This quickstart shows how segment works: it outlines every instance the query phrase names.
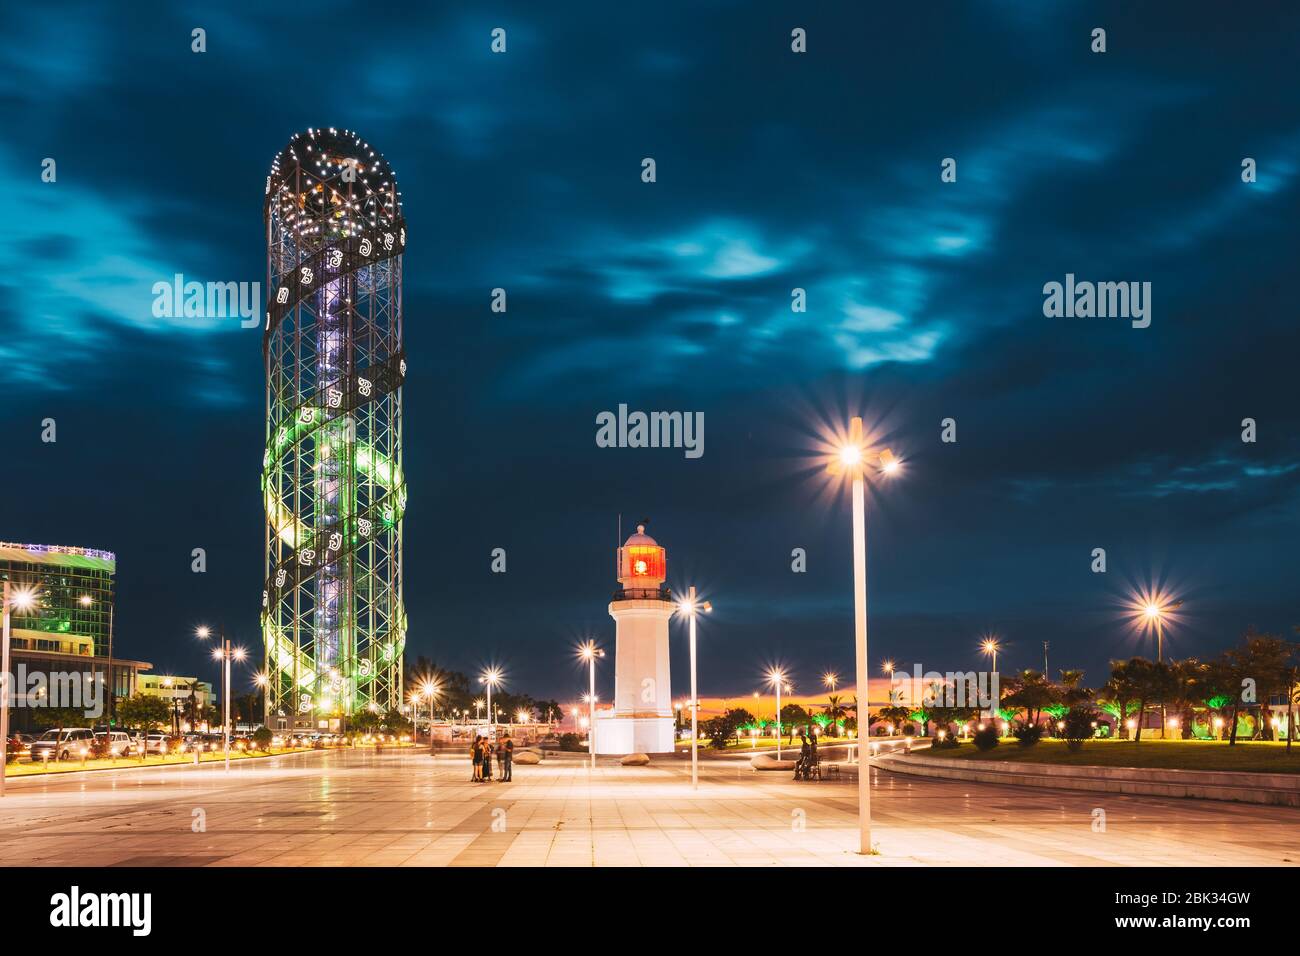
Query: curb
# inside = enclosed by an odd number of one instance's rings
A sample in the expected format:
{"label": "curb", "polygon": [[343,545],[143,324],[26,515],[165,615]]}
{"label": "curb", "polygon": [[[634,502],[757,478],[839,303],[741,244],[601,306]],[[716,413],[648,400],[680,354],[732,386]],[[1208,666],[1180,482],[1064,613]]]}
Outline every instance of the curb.
{"label": "curb", "polygon": [[928,777],[1005,785],[1249,803],[1300,808],[1300,776],[1261,773],[1241,772],[1166,770],[1135,768],[1087,767],[1055,767],[1006,761],[989,762],[976,769],[964,761],[929,757],[915,760],[902,755],[887,755],[876,759],[878,767],[893,772]]}

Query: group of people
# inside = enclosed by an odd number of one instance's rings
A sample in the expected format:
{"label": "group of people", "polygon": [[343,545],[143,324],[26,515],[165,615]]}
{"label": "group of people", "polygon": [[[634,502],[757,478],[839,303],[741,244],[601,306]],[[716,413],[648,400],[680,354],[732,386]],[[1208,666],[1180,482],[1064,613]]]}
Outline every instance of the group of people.
{"label": "group of people", "polygon": [[514,744],[507,733],[496,745],[487,737],[479,735],[475,737],[471,752],[473,768],[472,782],[487,782],[493,780],[492,761],[495,752],[498,769],[498,779],[502,782],[512,782],[512,763]]}
{"label": "group of people", "polygon": [[817,739],[816,735],[801,734],[801,740],[800,755],[796,763],[794,774],[795,779],[809,780],[819,761],[817,749]]}

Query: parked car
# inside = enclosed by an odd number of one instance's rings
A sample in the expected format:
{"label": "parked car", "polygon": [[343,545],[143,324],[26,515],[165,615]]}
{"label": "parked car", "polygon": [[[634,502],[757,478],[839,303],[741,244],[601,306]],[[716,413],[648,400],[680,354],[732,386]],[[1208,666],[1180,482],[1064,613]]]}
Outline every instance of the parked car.
{"label": "parked car", "polygon": [[161,733],[151,733],[145,736],[145,750],[147,754],[155,754],[162,755],[168,753],[170,747],[169,740],[169,735]]}
{"label": "parked car", "polygon": [[105,731],[94,734],[95,739],[102,744],[105,739],[107,740],[110,754],[115,758],[129,756],[137,752],[137,746],[132,736],[124,731]]}
{"label": "parked car", "polygon": [[12,733],[8,739],[5,750],[6,756],[6,761],[15,761],[30,755],[31,744],[34,738],[27,734],[21,733]]}
{"label": "parked car", "polygon": [[88,728],[65,728],[61,731],[57,728],[47,731],[31,743],[30,758],[33,763],[48,760],[60,760],[79,759],[82,755],[82,749],[89,750],[94,738],[92,731]]}

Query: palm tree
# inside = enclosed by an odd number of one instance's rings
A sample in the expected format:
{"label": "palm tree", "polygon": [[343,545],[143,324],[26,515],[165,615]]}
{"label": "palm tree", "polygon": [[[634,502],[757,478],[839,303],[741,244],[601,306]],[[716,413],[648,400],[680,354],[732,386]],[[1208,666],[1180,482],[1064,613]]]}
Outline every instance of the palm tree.
{"label": "palm tree", "polygon": [[1284,693],[1287,687],[1286,671],[1294,652],[1294,646],[1271,635],[1261,635],[1250,629],[1245,635],[1241,646],[1228,651],[1224,656],[1232,669],[1236,688],[1230,745],[1236,745],[1237,721],[1245,681],[1253,682],[1255,694],[1254,699],[1244,703],[1260,707],[1256,733],[1265,732],[1264,709],[1272,696]]}
{"label": "palm tree", "polygon": [[1117,718],[1117,737],[1128,734],[1127,719],[1130,706],[1139,703],[1138,688],[1135,680],[1135,676],[1128,662],[1112,661],[1110,678],[1100,691],[1099,696],[1102,708]]}
{"label": "palm tree", "polygon": [[1058,701],[1058,694],[1055,687],[1038,672],[1027,669],[1011,680],[1011,693],[1003,695],[1002,706],[1025,710],[1025,725],[1033,725],[1039,722],[1043,709]]}
{"label": "palm tree", "polygon": [[1134,739],[1135,743],[1140,743],[1145,714],[1149,705],[1167,700],[1172,688],[1172,682],[1169,666],[1161,662],[1153,662],[1144,658],[1136,657],[1129,661],[1127,666],[1139,702],[1137,713],[1137,729]]}
{"label": "palm tree", "polygon": [[828,706],[826,712],[832,726],[838,727],[837,720],[844,712],[844,708],[840,705],[841,697],[837,695],[830,695],[828,699]]}
{"label": "palm tree", "polygon": [[1204,698],[1208,666],[1194,658],[1170,662],[1170,696],[1173,709],[1178,716],[1181,739],[1190,739],[1193,735],[1194,709],[1195,704]]}

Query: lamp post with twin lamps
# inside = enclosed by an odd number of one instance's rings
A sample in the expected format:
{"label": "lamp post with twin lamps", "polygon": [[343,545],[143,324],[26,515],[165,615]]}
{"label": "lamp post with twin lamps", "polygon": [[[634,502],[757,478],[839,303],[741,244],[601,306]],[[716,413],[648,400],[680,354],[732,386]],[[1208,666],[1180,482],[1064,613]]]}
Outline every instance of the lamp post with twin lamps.
{"label": "lamp post with twin lamps", "polygon": [[579,657],[588,663],[589,671],[589,691],[586,696],[589,707],[589,725],[588,730],[590,767],[594,772],[595,764],[594,738],[595,734],[595,715],[594,708],[596,700],[595,687],[595,663],[597,658],[604,657],[604,651],[597,646],[594,641],[590,640],[579,646]]}
{"label": "lamp post with twin lamps", "polygon": [[[223,748],[226,773],[230,770],[231,697],[231,670],[233,661],[244,661],[247,652],[241,647],[233,647],[222,631],[219,636],[219,646],[213,650],[213,659],[219,662],[221,667],[223,694]],[[205,640],[211,636],[211,630],[204,626],[195,631],[198,637]]]}
{"label": "lamp post with twin lamps", "polygon": [[693,789],[698,789],[698,709],[696,635],[696,620],[698,611],[711,612],[713,606],[707,601],[698,601],[696,595],[696,587],[692,585],[689,589],[687,598],[679,604],[679,612],[689,616],[689,649],[691,684],[691,777]]}
{"label": "lamp post with twin lamps", "polygon": [[5,580],[3,587],[3,593],[0,599],[0,615],[2,619],[2,650],[0,668],[0,798],[5,795],[5,779],[9,733],[11,622],[12,610],[28,611],[36,604],[37,592],[33,586],[13,587],[11,581]]}
{"label": "lamp post with twin lamps", "polygon": [[852,417],[848,438],[828,464],[826,469],[831,475],[851,477],[852,483],[853,537],[856,673],[857,694],[859,699],[858,728],[860,766],[858,783],[859,807],[860,853],[871,853],[870,830],[870,764],[860,742],[869,726],[869,689],[867,621],[865,510],[865,478],[868,467],[876,467],[884,475],[896,474],[901,464],[888,447],[878,451],[866,448],[861,417]]}

